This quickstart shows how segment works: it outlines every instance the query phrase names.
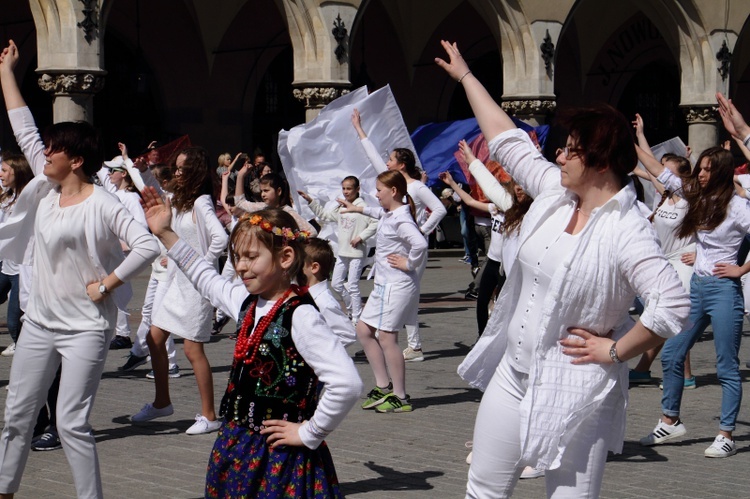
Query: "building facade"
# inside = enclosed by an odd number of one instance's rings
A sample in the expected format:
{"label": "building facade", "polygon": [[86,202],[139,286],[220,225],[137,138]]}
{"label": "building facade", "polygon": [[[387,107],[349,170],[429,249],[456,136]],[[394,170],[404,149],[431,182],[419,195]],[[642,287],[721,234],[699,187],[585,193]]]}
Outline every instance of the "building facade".
{"label": "building facade", "polygon": [[[466,118],[472,114],[462,90],[433,63],[441,54],[440,39],[456,41],[475,72],[505,109],[533,125],[552,120],[556,109],[599,101],[608,102],[630,117],[638,112],[645,118],[647,135],[654,143],[678,135],[698,151],[717,143],[722,132],[715,102],[715,92],[728,93],[743,112],[750,115],[750,0],[426,0],[23,0],[6,3],[0,23],[2,39],[14,38],[21,51],[18,79],[40,125],[71,119],[88,119],[102,130],[108,154],[115,155],[117,140],[141,147],[153,139],[163,141],[185,134],[214,153],[248,151],[257,146],[273,152],[277,131],[313,118],[321,107],[350,89],[365,85],[372,89],[390,84],[410,130],[424,123]],[[2,118],[2,145],[13,144],[6,117]]]}

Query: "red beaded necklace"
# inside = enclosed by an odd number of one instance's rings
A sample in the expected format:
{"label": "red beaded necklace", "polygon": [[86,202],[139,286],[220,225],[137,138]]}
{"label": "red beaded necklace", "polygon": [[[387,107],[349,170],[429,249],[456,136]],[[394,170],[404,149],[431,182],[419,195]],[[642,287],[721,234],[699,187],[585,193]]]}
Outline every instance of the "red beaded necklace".
{"label": "red beaded necklace", "polygon": [[[292,292],[299,288],[292,286],[275,303],[269,312],[259,320],[257,327],[249,333],[251,326],[254,322],[255,310],[258,299],[254,300],[244,318],[236,342],[234,356],[234,360],[246,364],[250,364],[254,361],[261,341],[276,313]],[[252,351],[252,353],[248,358],[248,353]]]}

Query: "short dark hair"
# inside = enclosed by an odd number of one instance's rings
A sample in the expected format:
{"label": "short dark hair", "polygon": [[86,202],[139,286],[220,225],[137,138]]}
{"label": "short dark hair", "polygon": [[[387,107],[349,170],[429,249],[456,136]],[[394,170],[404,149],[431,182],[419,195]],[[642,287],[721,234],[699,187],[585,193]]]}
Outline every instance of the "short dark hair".
{"label": "short dark hair", "polygon": [[63,152],[71,159],[77,157],[83,159],[82,168],[84,173],[88,178],[101,169],[103,158],[99,143],[99,134],[91,124],[82,121],[74,122],[60,122],[47,127],[43,135],[43,141],[50,152]]}
{"label": "short dark hair", "polygon": [[558,118],[558,122],[567,129],[570,136],[577,142],[576,147],[585,167],[590,168],[597,168],[608,167],[617,175],[623,187],[629,182],[628,174],[632,172],[638,162],[631,125],[624,115],[610,105],[604,104],[597,104],[590,107],[570,109],[562,112]]}
{"label": "short dark hair", "polygon": [[318,263],[320,267],[319,273],[327,278],[332,273],[335,263],[335,257],[329,242],[326,240],[314,237],[308,239],[305,245],[305,260],[306,264]]}

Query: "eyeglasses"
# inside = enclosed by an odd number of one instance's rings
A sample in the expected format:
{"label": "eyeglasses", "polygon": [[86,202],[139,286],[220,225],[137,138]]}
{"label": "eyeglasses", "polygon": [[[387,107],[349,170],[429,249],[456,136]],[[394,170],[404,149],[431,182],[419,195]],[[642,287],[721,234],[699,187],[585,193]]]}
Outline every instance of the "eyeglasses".
{"label": "eyeglasses", "polygon": [[582,150],[584,149],[567,146],[563,147],[565,148],[559,149],[558,150],[558,156],[560,152],[564,155],[566,159],[571,159],[576,156],[581,152],[584,151]]}

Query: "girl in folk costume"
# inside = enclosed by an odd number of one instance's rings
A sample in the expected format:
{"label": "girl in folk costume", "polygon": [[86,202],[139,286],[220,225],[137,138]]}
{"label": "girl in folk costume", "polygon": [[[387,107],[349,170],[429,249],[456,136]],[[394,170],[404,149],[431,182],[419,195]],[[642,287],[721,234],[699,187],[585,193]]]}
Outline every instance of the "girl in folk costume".
{"label": "girl in folk costume", "polygon": [[[308,293],[293,282],[305,285],[303,240],[309,235],[300,231],[290,215],[278,209],[264,210],[241,217],[230,238],[229,256],[240,279],[228,279],[222,276],[170,228],[171,212],[154,190],[145,193],[149,227],[169,250],[168,254],[201,294],[234,318],[240,326],[227,388],[221,404],[222,425],[209,460],[206,484],[206,497],[277,497],[282,496],[341,497],[331,456],[324,439],[342,421],[361,393],[362,384],[355,367],[338,339],[326,324]],[[318,400],[318,381],[326,386]]]}

